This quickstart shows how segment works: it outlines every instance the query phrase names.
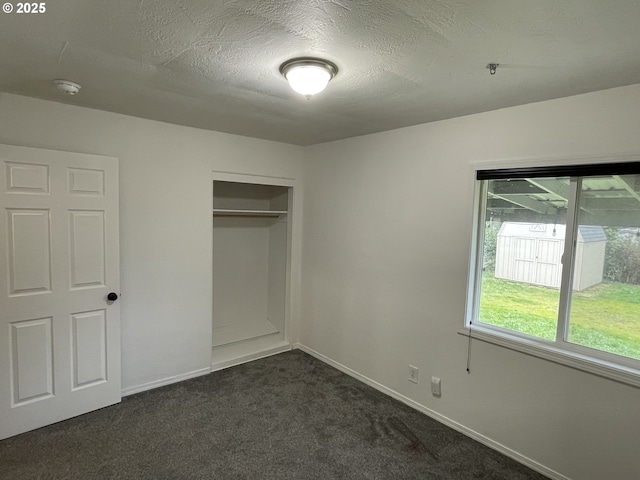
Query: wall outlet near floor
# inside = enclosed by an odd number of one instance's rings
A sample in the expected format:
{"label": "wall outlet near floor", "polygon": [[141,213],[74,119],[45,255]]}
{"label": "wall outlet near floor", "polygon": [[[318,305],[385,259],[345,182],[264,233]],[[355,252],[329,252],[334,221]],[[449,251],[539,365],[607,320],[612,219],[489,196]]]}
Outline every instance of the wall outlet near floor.
{"label": "wall outlet near floor", "polygon": [[439,397],[441,396],[441,379],[438,377],[432,376],[431,379],[431,389],[432,395]]}
{"label": "wall outlet near floor", "polygon": [[409,364],[408,376],[408,380],[413,383],[418,384],[419,379],[418,374],[419,376],[419,371],[418,367],[413,366]]}

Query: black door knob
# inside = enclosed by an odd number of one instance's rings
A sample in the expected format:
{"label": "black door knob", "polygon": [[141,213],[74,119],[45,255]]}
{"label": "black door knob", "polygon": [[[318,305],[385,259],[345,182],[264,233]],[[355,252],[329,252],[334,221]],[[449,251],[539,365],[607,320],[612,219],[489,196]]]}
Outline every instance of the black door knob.
{"label": "black door knob", "polygon": [[114,292],[110,292],[107,296],[107,299],[112,302],[117,300],[118,299],[118,295]]}

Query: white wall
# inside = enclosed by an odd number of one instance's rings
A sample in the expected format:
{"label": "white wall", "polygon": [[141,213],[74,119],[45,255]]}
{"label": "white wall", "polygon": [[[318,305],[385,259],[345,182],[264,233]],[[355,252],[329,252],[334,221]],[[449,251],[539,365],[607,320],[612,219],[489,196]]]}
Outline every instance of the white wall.
{"label": "white wall", "polygon": [[[575,480],[636,479],[640,468],[640,390],[477,340],[472,343],[471,374],[466,374],[467,339],[456,332],[463,326],[472,220],[473,162],[530,157],[556,157],[640,151],[640,85],[517,107],[314,146],[306,149],[302,319],[299,341],[303,345],[445,417],[553,471]],[[432,374],[442,377],[442,398],[431,397],[428,381]],[[420,368],[420,385],[406,381],[409,363]]]}
{"label": "white wall", "polygon": [[[122,359],[124,393],[204,371],[211,366],[212,216],[212,171],[216,170],[300,179],[300,147],[178,126],[7,94],[0,94],[0,143],[113,156],[119,158],[120,175]],[[299,283],[294,271],[293,288],[295,293]]]}

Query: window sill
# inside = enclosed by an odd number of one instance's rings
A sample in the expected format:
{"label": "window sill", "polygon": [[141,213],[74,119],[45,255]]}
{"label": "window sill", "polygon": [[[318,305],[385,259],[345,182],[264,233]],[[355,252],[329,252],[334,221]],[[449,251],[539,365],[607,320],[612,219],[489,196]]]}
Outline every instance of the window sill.
{"label": "window sill", "polygon": [[459,329],[459,334],[479,340],[550,361],[619,382],[636,387],[640,387],[640,370],[564,349],[551,344],[545,345],[527,338],[496,331],[482,326],[473,325],[471,329],[467,327]]}

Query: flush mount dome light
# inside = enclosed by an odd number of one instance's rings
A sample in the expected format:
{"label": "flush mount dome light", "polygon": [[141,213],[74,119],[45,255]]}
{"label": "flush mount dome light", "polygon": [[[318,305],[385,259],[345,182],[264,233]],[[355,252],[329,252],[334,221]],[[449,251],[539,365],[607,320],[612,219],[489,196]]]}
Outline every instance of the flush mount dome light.
{"label": "flush mount dome light", "polygon": [[338,70],[336,65],[326,60],[313,58],[297,58],[284,62],[280,67],[280,72],[287,80],[293,90],[308,97],[318,93],[325,89],[329,81],[337,74]]}
{"label": "flush mount dome light", "polygon": [[66,80],[61,79],[57,79],[53,81],[57,88],[60,92],[71,96],[75,95],[79,92],[82,87],[78,84],[74,82]]}

